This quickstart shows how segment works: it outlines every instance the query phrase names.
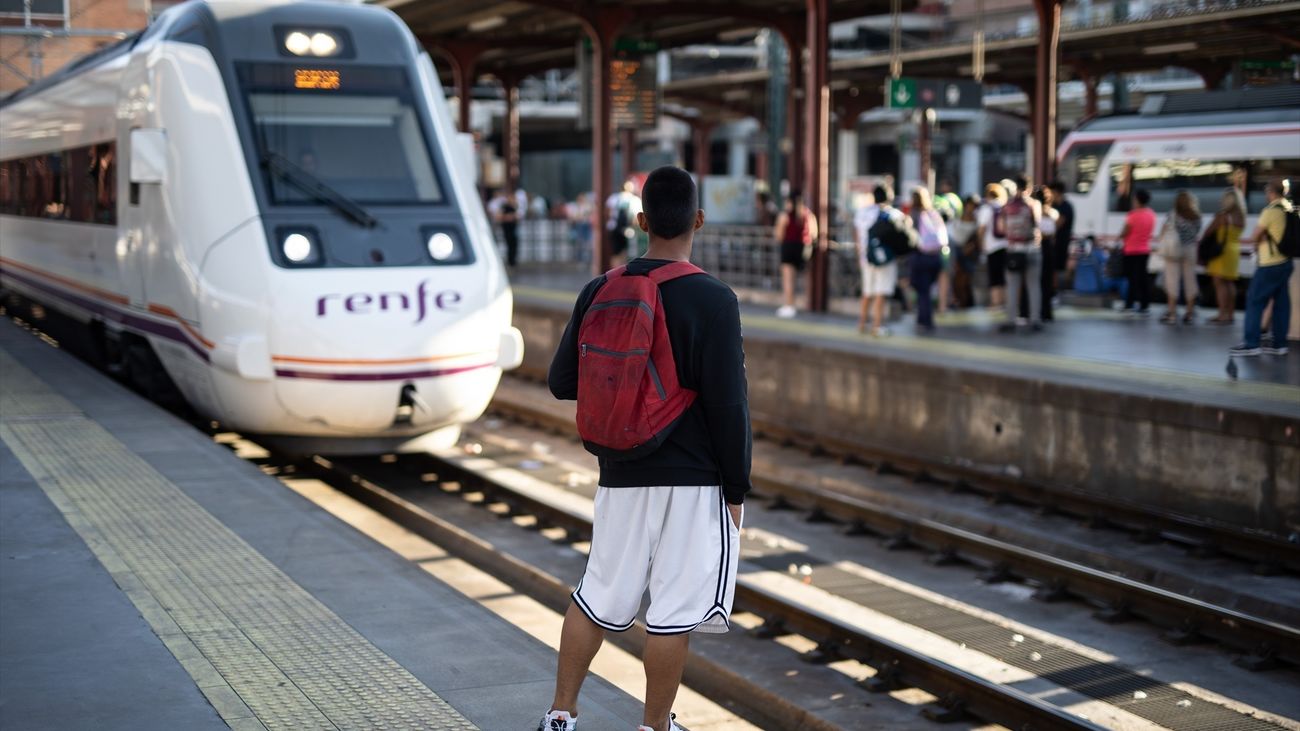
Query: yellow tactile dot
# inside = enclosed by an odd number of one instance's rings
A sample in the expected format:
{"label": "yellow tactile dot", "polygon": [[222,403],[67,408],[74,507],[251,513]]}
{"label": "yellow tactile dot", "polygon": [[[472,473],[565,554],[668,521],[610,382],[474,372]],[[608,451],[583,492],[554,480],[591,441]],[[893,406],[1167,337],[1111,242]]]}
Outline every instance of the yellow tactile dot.
{"label": "yellow tactile dot", "polygon": [[111,435],[4,352],[0,351],[0,436],[46,492],[232,729],[474,729],[472,724]]}

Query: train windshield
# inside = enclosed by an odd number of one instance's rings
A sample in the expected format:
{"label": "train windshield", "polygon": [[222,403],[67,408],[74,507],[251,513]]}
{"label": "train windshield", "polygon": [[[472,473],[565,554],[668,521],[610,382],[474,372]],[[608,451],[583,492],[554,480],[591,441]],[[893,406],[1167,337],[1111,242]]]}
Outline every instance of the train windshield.
{"label": "train windshield", "polygon": [[314,196],[287,176],[273,174],[264,161],[282,159],[354,202],[372,204],[426,204],[442,202],[443,196],[417,110],[403,71],[395,68],[356,67],[303,69],[280,65],[251,64],[240,70],[271,197],[274,203],[295,204],[314,202]]}

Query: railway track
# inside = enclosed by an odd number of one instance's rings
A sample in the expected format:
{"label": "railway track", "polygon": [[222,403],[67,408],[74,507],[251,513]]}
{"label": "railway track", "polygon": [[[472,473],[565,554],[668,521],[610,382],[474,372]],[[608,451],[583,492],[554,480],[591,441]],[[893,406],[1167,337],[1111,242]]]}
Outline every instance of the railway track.
{"label": "railway track", "polygon": [[[806,511],[811,519],[846,523],[849,532],[880,535],[896,548],[912,546],[933,551],[939,561],[961,561],[983,566],[989,579],[1018,578],[1039,586],[1037,597],[1048,601],[1075,597],[1099,608],[1094,616],[1110,623],[1136,617],[1165,629],[1167,640],[1181,644],[1210,639],[1243,654],[1236,663],[1250,669],[1265,670],[1283,663],[1300,667],[1300,628],[1173,592],[1119,575],[952,526],[858,497],[756,471],[753,477],[755,491],[773,507]],[[521,397],[518,388],[502,387],[490,408],[503,416],[568,437],[575,437],[570,405],[552,402],[538,403]]]}
{"label": "railway track", "polygon": [[[819,644],[810,661],[855,659],[876,669],[876,675],[861,684],[866,691],[882,692],[910,687],[924,690],[941,699],[920,713],[934,721],[949,721],[968,716],[1014,729],[1039,731],[1105,728],[1013,687],[993,682],[815,608],[790,601],[769,589],[741,581],[737,585],[736,610],[752,612],[766,619],[753,633],[762,639],[795,632]],[[366,468],[373,460],[332,459],[316,456],[304,468],[355,499],[454,554],[557,609],[566,607],[572,587],[523,561],[503,553],[376,480]],[[482,493],[481,503],[507,506],[499,515],[530,515],[540,527],[562,528],[570,541],[589,540],[592,528],[589,512],[544,497],[491,476],[490,469],[478,470],[435,457],[420,455],[427,463],[411,470],[426,475],[435,473],[439,483],[456,483],[459,492]],[[753,707],[758,698],[756,716],[772,728],[829,729],[829,725],[757,688],[726,667],[712,666],[688,671],[688,682],[698,690],[730,704]],[[406,479],[420,481],[413,473]]]}

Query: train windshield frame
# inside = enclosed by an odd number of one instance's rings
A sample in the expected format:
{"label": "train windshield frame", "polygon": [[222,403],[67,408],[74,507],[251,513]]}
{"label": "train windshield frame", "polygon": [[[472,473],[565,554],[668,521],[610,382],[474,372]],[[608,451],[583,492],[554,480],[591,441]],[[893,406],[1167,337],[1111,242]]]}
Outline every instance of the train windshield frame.
{"label": "train windshield frame", "polygon": [[264,187],[271,204],[283,206],[315,205],[318,199],[286,177],[275,174],[267,160],[283,158],[356,204],[387,206],[422,206],[446,204],[446,188],[440,176],[421,109],[405,69],[397,66],[363,66],[344,64],[329,67],[279,63],[244,63],[238,65],[239,82],[248,114]]}

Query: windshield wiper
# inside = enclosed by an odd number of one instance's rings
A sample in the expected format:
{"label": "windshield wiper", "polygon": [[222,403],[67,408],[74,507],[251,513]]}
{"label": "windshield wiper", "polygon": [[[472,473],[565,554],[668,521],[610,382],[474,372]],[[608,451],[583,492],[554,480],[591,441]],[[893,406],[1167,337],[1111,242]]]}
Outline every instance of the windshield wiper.
{"label": "windshield wiper", "polygon": [[263,163],[271,173],[298,188],[316,200],[330,205],[344,215],[360,225],[373,229],[379,221],[356,202],[340,193],[306,170],[295,164],[279,152],[269,151],[264,154]]}

